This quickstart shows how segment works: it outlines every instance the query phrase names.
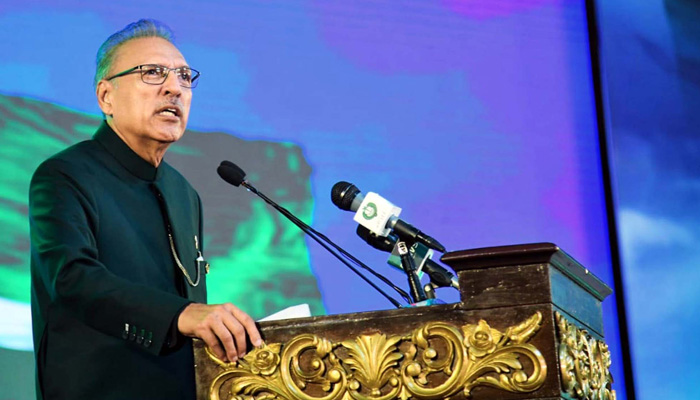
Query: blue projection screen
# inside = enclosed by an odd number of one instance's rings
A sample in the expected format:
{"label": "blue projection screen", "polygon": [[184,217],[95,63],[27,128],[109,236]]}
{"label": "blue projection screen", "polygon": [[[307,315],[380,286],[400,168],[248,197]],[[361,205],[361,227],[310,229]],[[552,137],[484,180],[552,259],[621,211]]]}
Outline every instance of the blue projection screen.
{"label": "blue projection screen", "polygon": [[[302,1],[208,1],[181,3],[159,0],[147,2],[126,1],[106,4],[76,1],[21,3],[0,5],[0,147],[4,172],[1,191],[3,231],[0,266],[6,279],[0,310],[10,323],[0,331],[3,360],[30,360],[29,265],[26,196],[30,175],[42,159],[72,143],[88,138],[101,119],[92,88],[95,52],[105,38],[131,21],[146,17],[162,20],[175,31],[177,44],[191,65],[203,74],[194,94],[188,133],[166,156],[204,196],[206,244],[213,251],[211,301],[232,301],[257,318],[298,302],[310,303],[313,314],[331,314],[392,308],[391,304],[248,192],[225,185],[214,172],[220,160],[229,159],[245,168],[251,181],[261,190],[404,288],[406,277],[386,263],[388,255],[372,249],[356,236],[352,215],[333,206],[329,190],[338,180],[353,182],[364,192],[375,191],[404,209],[401,217],[438,239],[450,250],[547,241],[555,243],[613,287],[585,0]],[[613,356],[612,370],[619,399],[625,398],[614,297],[604,301],[606,337]],[[31,377],[5,382],[16,393],[30,393]],[[457,292],[441,288],[437,294],[447,301],[458,301]]]}

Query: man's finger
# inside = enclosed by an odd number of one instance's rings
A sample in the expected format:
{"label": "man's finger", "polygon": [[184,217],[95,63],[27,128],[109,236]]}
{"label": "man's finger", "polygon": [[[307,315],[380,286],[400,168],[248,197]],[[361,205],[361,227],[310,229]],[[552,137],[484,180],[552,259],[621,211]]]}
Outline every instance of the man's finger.
{"label": "man's finger", "polygon": [[218,341],[222,344],[228,358],[232,362],[236,362],[240,353],[236,342],[238,338],[234,337],[228,326],[228,320],[232,319],[232,316],[224,314],[221,318],[211,324],[210,327],[215,335],[218,337]]}
{"label": "man's finger", "polygon": [[250,340],[253,345],[257,347],[261,346],[263,342],[254,320],[247,314],[234,305],[229,303],[227,305],[235,318],[239,321],[247,333]]}
{"label": "man's finger", "polygon": [[224,350],[221,345],[218,339],[213,333],[208,331],[206,332],[202,331],[200,337],[205,343],[213,353],[216,357],[225,362],[229,361]]}
{"label": "man's finger", "polygon": [[223,321],[226,326],[226,328],[230,333],[237,349],[238,355],[241,357],[245,356],[247,351],[246,332],[244,327],[232,314],[228,314],[228,318],[225,318]]}

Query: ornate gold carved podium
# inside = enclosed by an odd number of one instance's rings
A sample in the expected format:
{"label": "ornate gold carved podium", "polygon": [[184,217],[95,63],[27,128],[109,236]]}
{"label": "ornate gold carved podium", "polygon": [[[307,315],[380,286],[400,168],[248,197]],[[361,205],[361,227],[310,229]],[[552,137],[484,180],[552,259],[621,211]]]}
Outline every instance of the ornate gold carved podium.
{"label": "ornate gold carved podium", "polygon": [[194,341],[198,400],[261,399],[345,400],[434,399],[615,399],[610,372],[610,355],[603,339],[601,302],[612,290],[551,242],[468,250],[446,253],[441,260],[459,274],[461,303],[296,319],[259,323],[266,345],[249,353],[236,364],[224,363],[212,356],[201,341]]}

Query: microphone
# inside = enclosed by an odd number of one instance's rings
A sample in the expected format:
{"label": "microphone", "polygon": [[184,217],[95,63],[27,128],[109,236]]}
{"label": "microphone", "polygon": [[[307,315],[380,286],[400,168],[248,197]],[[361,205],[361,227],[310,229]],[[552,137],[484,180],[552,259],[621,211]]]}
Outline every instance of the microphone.
{"label": "microphone", "polygon": [[[255,194],[282,214],[316,242],[318,243],[372,287],[390,301],[396,308],[401,308],[401,304],[397,301],[387,294],[348,262],[344,257],[366,270],[391,287],[409,303],[412,301],[409,295],[404,291],[396,286],[389,280],[369,267],[347,252],[324,235],[320,233],[302,221],[286,209],[282,207],[270,199],[245,180],[245,172],[235,164],[229,161],[225,160],[217,168],[217,172],[223,180],[237,187],[243,186]],[[332,246],[336,251],[331,248]]]}
{"label": "microphone", "polygon": [[378,236],[387,236],[391,231],[401,239],[412,244],[418,242],[430,248],[444,253],[447,249],[435,239],[425,234],[413,226],[398,218],[401,208],[395,206],[387,200],[375,193],[369,192],[365,197],[355,185],[348,182],[340,181],[335,184],[331,191],[331,201],[338,207],[343,210],[356,212],[354,220]]}
{"label": "microphone", "polygon": [[[419,270],[429,275],[431,281],[438,287],[452,287],[459,290],[459,285],[458,278],[447,269],[434,261],[428,257],[421,260],[417,260],[416,264],[420,266]],[[356,232],[359,237],[373,247],[381,251],[392,253],[392,252],[399,238],[395,235],[391,234],[387,236],[378,236],[362,225],[358,225]],[[396,262],[395,257],[389,257],[389,264],[395,267],[402,268],[400,262]],[[414,258],[418,256],[418,251],[413,251]]]}
{"label": "microphone", "polygon": [[235,164],[227,160],[223,160],[217,168],[217,172],[221,178],[230,184],[237,187],[241,185],[245,180],[245,172],[239,167]]}

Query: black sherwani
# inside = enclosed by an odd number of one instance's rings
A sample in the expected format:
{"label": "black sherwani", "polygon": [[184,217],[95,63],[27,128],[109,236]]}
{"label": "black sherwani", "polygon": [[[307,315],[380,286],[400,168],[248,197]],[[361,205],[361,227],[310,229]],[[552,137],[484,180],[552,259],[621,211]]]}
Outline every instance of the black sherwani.
{"label": "black sherwani", "polygon": [[[104,122],[92,139],[75,145],[50,158],[40,165],[31,181],[29,206],[31,237],[31,300],[39,398],[52,399],[193,399],[195,395],[192,341],[177,334],[175,317],[191,301],[206,303],[205,273],[200,252],[202,248],[202,211],[199,196],[184,178],[164,161],[156,168],[138,156]],[[196,286],[189,284],[175,261],[168,235],[170,230],[178,260]]]}

